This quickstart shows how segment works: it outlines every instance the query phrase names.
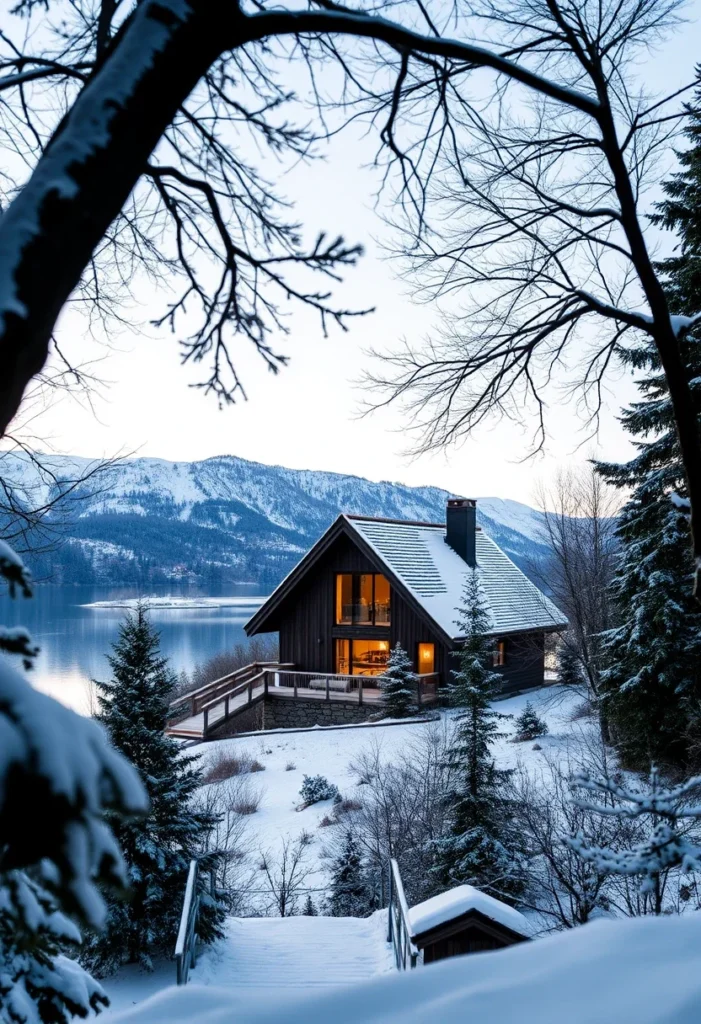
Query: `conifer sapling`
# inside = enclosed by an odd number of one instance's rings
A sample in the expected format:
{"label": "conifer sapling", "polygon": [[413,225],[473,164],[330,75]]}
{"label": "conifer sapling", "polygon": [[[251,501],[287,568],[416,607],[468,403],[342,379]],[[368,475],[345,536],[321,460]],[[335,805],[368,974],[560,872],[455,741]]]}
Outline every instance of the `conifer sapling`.
{"label": "conifer sapling", "polygon": [[418,679],[413,669],[412,662],[406,652],[398,642],[390,653],[388,663],[381,679],[382,705],[387,716],[391,718],[403,718],[412,715],[417,709],[417,687]]}

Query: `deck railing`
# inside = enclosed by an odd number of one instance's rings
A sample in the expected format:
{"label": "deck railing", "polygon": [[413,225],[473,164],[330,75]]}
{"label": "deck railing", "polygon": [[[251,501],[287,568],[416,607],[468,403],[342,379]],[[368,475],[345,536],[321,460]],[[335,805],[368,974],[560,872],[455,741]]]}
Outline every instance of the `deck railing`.
{"label": "deck railing", "polygon": [[396,966],[399,971],[416,968],[419,952],[413,941],[413,934],[409,917],[409,910],[397,862],[393,857],[390,861],[389,884],[388,927],[387,940],[393,947]]}
{"label": "deck railing", "polygon": [[222,699],[240,683],[244,683],[264,670],[279,668],[293,668],[293,664],[282,664],[278,662],[254,662],[206,684],[174,700],[169,706],[169,713],[174,720],[184,710],[190,717],[200,714],[206,705],[210,705],[218,698]]}
{"label": "deck railing", "polygon": [[[282,698],[290,697],[296,699],[351,702],[360,705],[382,703],[382,676],[345,675],[296,671],[289,664],[269,663],[254,663],[209,684],[173,703],[170,708],[177,709],[190,702],[190,718],[186,721],[174,714],[168,727],[169,734],[183,738],[207,738],[210,733],[269,694]],[[417,676],[417,703],[419,710],[437,703],[439,678],[437,674]]]}

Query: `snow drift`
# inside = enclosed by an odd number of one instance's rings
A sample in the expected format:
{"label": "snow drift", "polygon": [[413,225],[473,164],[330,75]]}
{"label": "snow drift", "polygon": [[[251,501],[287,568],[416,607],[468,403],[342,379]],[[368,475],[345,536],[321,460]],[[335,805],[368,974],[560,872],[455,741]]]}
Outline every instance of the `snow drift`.
{"label": "snow drift", "polygon": [[701,972],[698,965],[701,946],[701,914],[694,913],[682,918],[647,918],[624,921],[597,921],[571,931],[503,950],[448,960],[407,973],[373,979],[359,985],[305,998],[292,997],[288,991],[272,991],[270,965],[260,964],[260,989],[237,992],[234,978],[232,989],[195,986],[169,990],[120,1015],[108,1014],[106,1021],[134,1024],[233,1024],[319,1024],[324,1021],[345,1024],[438,1024],[455,1020],[485,1024],[696,1024],[701,1020]]}

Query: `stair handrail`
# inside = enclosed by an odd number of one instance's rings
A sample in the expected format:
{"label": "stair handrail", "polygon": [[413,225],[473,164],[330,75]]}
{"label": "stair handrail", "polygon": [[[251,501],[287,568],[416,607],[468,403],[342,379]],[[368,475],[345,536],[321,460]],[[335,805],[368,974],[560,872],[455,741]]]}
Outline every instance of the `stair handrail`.
{"label": "stair handrail", "polygon": [[177,978],[177,985],[183,985],[187,983],[190,969],[196,965],[197,925],[200,901],[197,882],[198,882],[199,867],[197,859],[192,859],[190,862],[180,922],[175,949],[175,954]]}
{"label": "stair handrail", "polygon": [[399,869],[396,859],[390,859],[389,885],[388,928],[387,941],[393,945],[396,966],[398,970],[414,969],[418,961],[419,951],[414,942],[414,934],[409,915],[409,910]]}
{"label": "stair handrail", "polygon": [[264,669],[255,675],[249,678],[236,683],[233,688],[218,695],[205,704],[201,705],[200,712],[208,711],[222,703],[227,699],[237,695],[256,683],[262,678],[264,678],[270,670]]}
{"label": "stair handrail", "polygon": [[183,694],[171,702],[168,707],[169,712],[177,709],[188,703],[193,706],[193,713],[197,713],[194,708],[196,703],[211,692],[222,686],[239,681],[244,682],[252,674],[256,674],[263,670],[273,671],[286,668],[288,665],[293,668],[293,663],[268,662],[253,662],[231,672],[196,689]]}

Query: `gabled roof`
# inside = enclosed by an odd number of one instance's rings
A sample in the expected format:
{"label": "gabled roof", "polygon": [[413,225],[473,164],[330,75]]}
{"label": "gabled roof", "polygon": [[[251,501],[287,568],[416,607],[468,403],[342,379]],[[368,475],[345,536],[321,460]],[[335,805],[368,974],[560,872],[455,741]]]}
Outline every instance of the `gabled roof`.
{"label": "gabled roof", "polygon": [[[468,567],[462,558],[446,544],[445,525],[341,515],[280,584],[244,627],[249,635],[261,631],[265,621],[319,558],[341,534],[346,534],[384,571],[390,580],[422,615],[436,625],[448,639],[459,639],[460,634],[455,622]],[[476,533],[476,557],[492,623],[491,632],[495,635],[564,628],[568,621],[559,610],[479,527]]]}
{"label": "gabled roof", "polygon": [[[445,526],[436,524],[414,524],[348,516],[350,525],[404,584],[431,618],[451,637],[458,638],[459,632],[455,622],[468,567],[461,557],[445,543]],[[524,574],[483,530],[476,529],[476,559],[492,622],[492,633],[498,634],[563,628],[567,623],[565,616]]]}
{"label": "gabled roof", "polygon": [[480,915],[522,937],[530,937],[533,933],[533,929],[528,919],[516,909],[470,885],[460,885],[427,900],[409,909],[409,921],[414,938],[431,932],[472,912]]}

